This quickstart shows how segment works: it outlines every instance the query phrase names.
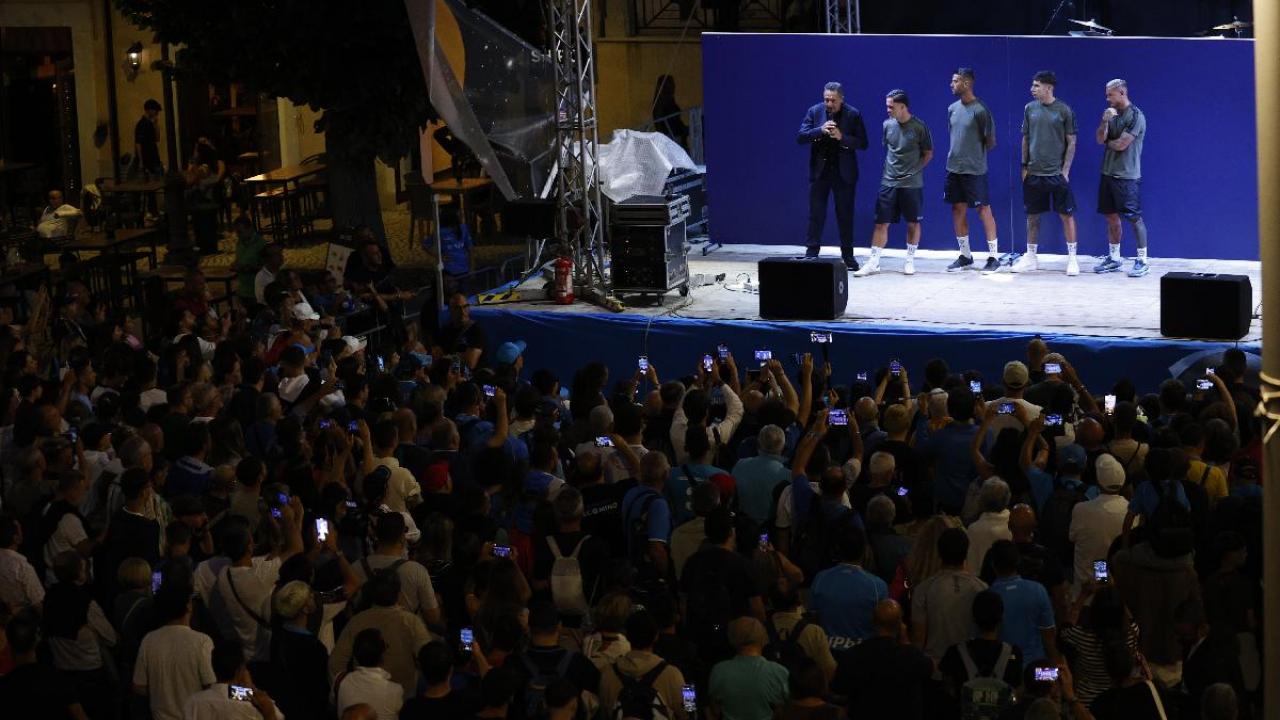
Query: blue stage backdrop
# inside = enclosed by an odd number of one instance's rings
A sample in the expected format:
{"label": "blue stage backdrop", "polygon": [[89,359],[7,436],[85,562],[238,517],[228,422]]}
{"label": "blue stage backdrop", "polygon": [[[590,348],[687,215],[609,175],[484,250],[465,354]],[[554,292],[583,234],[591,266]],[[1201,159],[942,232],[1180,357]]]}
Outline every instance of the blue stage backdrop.
{"label": "blue stage backdrop", "polygon": [[[825,81],[842,82],[848,101],[863,113],[871,147],[859,155],[860,180],[857,188],[855,245],[864,251],[870,240],[874,203],[885,152],[879,143],[886,91],[900,87],[909,93],[912,111],[931,128],[937,154],[925,172],[926,213],[922,245],[931,249],[955,248],[949,205],[941,202],[947,149],[946,108],[954,99],[948,86],[954,68],[968,65],[976,70],[976,91],[996,116],[998,145],[989,155],[989,184],[1002,250],[1024,250],[1026,234],[1019,179],[1020,127],[1033,73],[1045,68],[1058,74],[1057,96],[1075,110],[1080,135],[1071,180],[1077,202],[1081,254],[1103,254],[1106,246],[1105,220],[1095,211],[1102,152],[1093,135],[1105,106],[1105,83],[1116,76],[1128,80],[1132,99],[1149,121],[1143,156],[1142,202],[1154,257],[1249,259],[1258,258],[1255,141],[1253,43],[1247,40],[1126,38],[707,34],[703,36],[705,129],[712,237],[723,243],[803,244],[807,213],[808,148],[794,139],[807,108],[820,100]],[[1065,252],[1058,219],[1045,217],[1040,241],[1045,252]],[[837,245],[835,217],[829,206],[823,245]],[[985,249],[980,222],[970,213],[970,234],[975,249]],[[891,228],[890,247],[903,247],[905,228]],[[1125,253],[1133,254],[1132,231],[1125,225]]]}

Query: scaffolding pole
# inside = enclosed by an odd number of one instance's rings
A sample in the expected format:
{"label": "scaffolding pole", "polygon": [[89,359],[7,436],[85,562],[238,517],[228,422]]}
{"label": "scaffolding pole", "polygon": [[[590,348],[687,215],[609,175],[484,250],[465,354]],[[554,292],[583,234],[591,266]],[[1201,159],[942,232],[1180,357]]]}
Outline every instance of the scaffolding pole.
{"label": "scaffolding pole", "polygon": [[860,13],[860,0],[825,0],[826,32],[830,34],[849,34],[861,32]]}

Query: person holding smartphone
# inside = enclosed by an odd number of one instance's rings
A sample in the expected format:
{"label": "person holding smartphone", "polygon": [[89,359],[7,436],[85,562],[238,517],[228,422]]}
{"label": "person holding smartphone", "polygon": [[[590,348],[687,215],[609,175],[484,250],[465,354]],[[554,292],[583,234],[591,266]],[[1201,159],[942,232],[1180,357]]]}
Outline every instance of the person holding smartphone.
{"label": "person holding smartphone", "polygon": [[[997,436],[1003,429],[1010,428],[1020,431],[1024,430],[1028,422],[1042,413],[1042,407],[1023,398],[1029,384],[1030,374],[1026,364],[1015,360],[1005,364],[1002,375],[1004,392],[1001,397],[986,404],[986,408],[991,424],[992,437]],[[1009,405],[1014,407],[1005,413],[1002,408],[1007,409]]]}
{"label": "person holding smartphone", "polygon": [[215,718],[231,720],[277,720],[280,716],[279,710],[270,695],[264,690],[257,687],[246,665],[239,645],[233,642],[215,645],[212,652],[212,667],[216,682],[207,688],[189,696],[183,706],[183,718]]}
{"label": "person holding smartphone", "polygon": [[816,258],[819,254],[823,229],[827,215],[827,197],[833,196],[839,232],[841,255],[849,271],[859,269],[853,254],[853,240],[855,192],[858,175],[856,151],[868,149],[868,139],[863,119],[858,109],[846,103],[842,85],[836,81],[824,84],[821,103],[809,107],[797,136],[797,143],[809,146],[809,210],[806,237],[806,257]]}

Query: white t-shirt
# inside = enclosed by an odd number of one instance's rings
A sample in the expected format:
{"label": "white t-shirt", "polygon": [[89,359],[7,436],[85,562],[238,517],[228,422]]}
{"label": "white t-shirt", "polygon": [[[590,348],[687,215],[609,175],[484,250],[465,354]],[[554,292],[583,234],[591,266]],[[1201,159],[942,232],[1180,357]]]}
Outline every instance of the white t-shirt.
{"label": "white t-shirt", "polygon": [[355,670],[340,677],[336,686],[335,706],[339,716],[350,706],[362,703],[370,705],[375,711],[379,720],[397,720],[404,699],[404,690],[400,685],[392,680],[389,672],[381,668],[360,667]]}
{"label": "white t-shirt", "polygon": [[209,609],[223,636],[238,639],[244,649],[246,661],[269,661],[271,607],[270,600],[283,561],[279,558],[254,557],[250,567],[225,567],[219,572],[210,595]]}
{"label": "white t-shirt", "polygon": [[1128,510],[1128,500],[1118,495],[1101,494],[1093,499],[1079,503],[1074,507],[1069,532],[1069,540],[1074,543],[1074,581],[1072,587],[1072,595],[1077,597],[1082,580],[1093,578],[1093,561],[1106,559],[1111,545],[1122,532],[1124,520]]}
{"label": "white t-shirt", "polygon": [[387,492],[384,503],[393,510],[403,513],[408,511],[407,499],[414,496],[421,497],[421,487],[410,471],[402,467],[395,457],[375,458],[375,467],[384,466],[388,468],[390,475]]}
{"label": "white t-shirt", "polygon": [[[188,699],[183,708],[183,720],[262,720],[262,716],[251,702],[229,699],[229,685],[225,683],[215,683],[208,688],[194,694]],[[272,702],[278,720],[284,720],[285,716]]]}
{"label": "white t-shirt", "polygon": [[166,390],[157,388],[153,388],[148,390],[141,392],[139,396],[139,404],[140,408],[144,413],[150,410],[151,407],[157,404],[168,403]]}
{"label": "white t-shirt", "polygon": [[44,557],[46,565],[46,584],[52,584],[57,581],[53,571],[54,558],[66,551],[73,550],[88,537],[81,520],[72,513],[67,513],[59,521],[57,526],[44,548]]}
{"label": "white t-shirt", "polygon": [[263,267],[259,271],[255,276],[255,299],[260,303],[265,303],[264,294],[266,286],[275,281],[275,274],[271,273],[267,268]]}
{"label": "white t-shirt", "polygon": [[147,688],[153,720],[182,720],[184,705],[189,697],[217,681],[210,662],[214,643],[211,638],[184,625],[167,625],[147,634],[142,640],[134,669],[133,684]]}
{"label": "white t-shirt", "polygon": [[1009,512],[1007,508],[999,513],[984,512],[966,529],[970,542],[969,550],[967,558],[967,567],[971,572],[980,571],[987,552],[996,541],[1001,539],[1012,540],[1012,535],[1008,526]]}
{"label": "white t-shirt", "polygon": [[34,568],[23,554],[5,548],[0,548],[0,604],[23,607],[42,604],[45,592]]}
{"label": "white t-shirt", "polygon": [[[429,573],[424,566],[412,559],[402,563],[396,571],[401,581],[401,593],[399,605],[409,612],[421,615],[422,611],[435,609],[438,604]],[[365,562],[374,572],[392,565],[403,558],[390,555],[372,554],[353,564],[353,571],[363,581],[369,580],[365,571]]]}

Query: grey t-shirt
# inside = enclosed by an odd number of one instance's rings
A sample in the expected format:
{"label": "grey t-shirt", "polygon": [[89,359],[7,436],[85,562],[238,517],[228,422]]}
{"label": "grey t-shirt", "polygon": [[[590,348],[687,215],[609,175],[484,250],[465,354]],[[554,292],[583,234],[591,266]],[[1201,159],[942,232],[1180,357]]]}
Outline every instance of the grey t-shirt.
{"label": "grey t-shirt", "polygon": [[913,115],[906,123],[900,123],[892,118],[887,118],[882,127],[882,142],[886,149],[886,154],[882,179],[882,186],[891,187],[923,188],[922,161],[924,152],[933,149],[931,135],[926,125]]}
{"label": "grey t-shirt", "polygon": [[995,134],[993,117],[989,110],[980,99],[975,99],[972,103],[966,104],[958,99],[948,107],[948,125],[950,137],[950,147],[947,160],[947,172],[959,174],[982,175],[987,173],[987,153],[986,140]]}
{"label": "grey t-shirt", "polygon": [[1141,179],[1141,156],[1146,127],[1145,115],[1134,105],[1130,104],[1124,111],[1110,119],[1106,138],[1108,142],[1120,138],[1122,134],[1127,133],[1134,136],[1134,140],[1125,151],[1118,152],[1106,147],[1101,174],[1122,179]]}
{"label": "grey t-shirt", "polygon": [[1074,113],[1069,106],[1056,98],[1052,103],[1046,105],[1034,100],[1025,106],[1022,133],[1028,140],[1028,174],[1035,176],[1056,176],[1061,174],[1067,146],[1067,137],[1077,135],[1077,128]]}

